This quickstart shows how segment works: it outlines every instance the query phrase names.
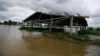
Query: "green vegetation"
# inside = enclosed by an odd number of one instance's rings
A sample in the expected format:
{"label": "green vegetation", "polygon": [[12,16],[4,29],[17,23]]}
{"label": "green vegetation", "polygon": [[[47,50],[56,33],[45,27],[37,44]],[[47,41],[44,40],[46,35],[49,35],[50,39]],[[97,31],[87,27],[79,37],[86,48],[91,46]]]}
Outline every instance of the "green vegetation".
{"label": "green vegetation", "polygon": [[22,30],[31,31],[39,31],[38,28],[29,27],[25,27],[23,26],[18,29]]}
{"label": "green vegetation", "polygon": [[5,22],[2,24],[9,25],[16,25],[18,23],[10,20],[7,21],[3,21]]}
{"label": "green vegetation", "polygon": [[[97,31],[98,33],[99,31],[98,36],[100,33],[100,28],[96,28],[94,31],[94,28],[88,28],[87,30],[79,32],[81,33],[77,35],[78,34],[74,34],[70,35],[69,33],[65,33],[61,31],[61,32],[57,29],[53,29],[54,32],[49,32],[49,30],[48,32],[49,28],[38,28],[28,27],[24,27],[24,26],[20,28],[20,30],[33,31],[42,31],[44,35],[48,36],[52,38],[62,40],[69,41],[71,41],[69,40],[74,41],[82,42],[85,43],[83,42],[93,44],[100,45],[100,40],[96,39],[98,40],[90,40],[89,36],[88,35],[88,34],[92,34],[93,36],[93,34],[97,35]],[[94,32],[95,30],[96,32]]]}
{"label": "green vegetation", "polygon": [[88,29],[86,30],[79,31],[80,36],[81,35],[85,35],[83,34],[88,35],[95,35],[100,36],[100,28],[98,28],[100,27],[96,28],[88,27],[90,28],[86,28]]}
{"label": "green vegetation", "polygon": [[74,34],[70,35],[69,33],[63,33],[51,32],[44,32],[44,35],[50,36],[52,38],[62,40],[75,42],[79,43],[92,44],[96,45],[100,45],[100,40],[98,39],[94,40],[90,40],[89,36],[87,35],[78,35]]}
{"label": "green vegetation", "polygon": [[0,25],[23,25],[21,24],[23,23],[14,21],[8,20],[7,21],[1,22],[0,21]]}
{"label": "green vegetation", "polygon": [[70,38],[71,39],[80,41],[85,42],[89,42],[90,40],[88,36],[86,35],[78,35],[74,34],[70,35],[69,33],[63,33],[51,32],[45,32],[48,33],[57,37],[57,39],[65,39]]}
{"label": "green vegetation", "polygon": [[0,22],[0,26],[2,23],[3,22]]}
{"label": "green vegetation", "polygon": [[[33,31],[49,31],[49,28],[39,28],[27,27],[22,26],[21,28],[20,26],[20,30]],[[52,31],[59,32],[63,32],[63,29],[58,29],[52,28]]]}
{"label": "green vegetation", "polygon": [[99,27],[97,28],[90,28],[92,27],[88,28],[86,31],[86,34],[95,35],[96,35],[100,36],[100,28]]}
{"label": "green vegetation", "polygon": [[51,35],[56,36],[57,39],[65,39],[69,37],[69,38],[80,41],[86,42],[90,41],[89,37],[86,35],[78,35],[74,34],[70,35],[69,33],[65,33],[60,29],[54,29],[54,28],[51,30],[56,32],[51,32],[47,31],[50,29],[48,28],[38,28],[28,27],[24,27],[24,26],[19,29],[21,30],[34,31],[41,31],[45,33],[49,33]]}

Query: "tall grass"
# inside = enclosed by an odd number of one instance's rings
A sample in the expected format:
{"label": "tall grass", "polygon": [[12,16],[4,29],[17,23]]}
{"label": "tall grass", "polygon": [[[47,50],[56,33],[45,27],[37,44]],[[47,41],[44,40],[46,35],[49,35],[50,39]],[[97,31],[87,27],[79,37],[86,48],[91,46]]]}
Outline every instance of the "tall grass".
{"label": "tall grass", "polygon": [[74,34],[70,35],[69,33],[63,33],[51,32],[45,32],[51,34],[55,36],[56,36],[57,39],[64,39],[69,38],[75,40],[82,41],[83,42],[87,42],[91,41],[89,37],[87,36],[89,35],[78,35]]}
{"label": "tall grass", "polygon": [[100,28],[99,27],[97,28],[89,28],[86,30],[86,34],[96,35],[100,36]]}

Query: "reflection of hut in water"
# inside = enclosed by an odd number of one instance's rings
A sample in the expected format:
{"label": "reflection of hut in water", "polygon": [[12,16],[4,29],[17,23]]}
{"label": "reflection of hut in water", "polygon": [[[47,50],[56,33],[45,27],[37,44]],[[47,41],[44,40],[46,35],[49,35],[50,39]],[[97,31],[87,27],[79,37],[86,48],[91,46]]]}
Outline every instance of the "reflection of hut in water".
{"label": "reflection of hut in water", "polygon": [[81,44],[78,44],[70,42],[66,42],[53,39],[48,37],[38,38],[38,39],[30,37],[24,36],[23,37],[24,42],[27,46],[25,47],[29,50],[33,50],[36,54],[36,56],[42,56],[40,55],[45,56],[84,56],[86,54],[84,50],[85,49],[85,45]]}
{"label": "reflection of hut in water", "polygon": [[30,37],[35,38],[41,38],[43,36],[42,33],[43,32],[29,32],[23,31],[23,35],[22,36],[27,38],[28,37],[29,37],[32,38]]}
{"label": "reflection of hut in water", "polygon": [[85,18],[89,18],[86,16],[80,16],[78,13],[78,16],[75,16],[69,15],[66,13],[65,12],[66,15],[57,15],[44,13],[38,12],[35,13],[27,18],[23,21],[24,23],[24,25],[28,26],[26,27],[30,27],[30,26],[35,28],[48,29],[49,31],[53,31],[53,29],[57,30],[56,29],[62,30],[60,29],[64,29],[64,26],[69,26],[67,28],[69,29],[70,33],[73,33],[73,29],[75,29],[76,34],[79,30],[86,30],[86,26],[88,26],[87,22]]}

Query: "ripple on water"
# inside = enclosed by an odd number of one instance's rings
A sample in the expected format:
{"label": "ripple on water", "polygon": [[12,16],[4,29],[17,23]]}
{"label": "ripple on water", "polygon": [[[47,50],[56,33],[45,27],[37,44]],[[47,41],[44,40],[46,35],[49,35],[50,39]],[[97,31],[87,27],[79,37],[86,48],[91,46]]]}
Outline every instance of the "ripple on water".
{"label": "ripple on water", "polygon": [[88,52],[85,56],[100,56],[100,46],[92,45],[88,45],[86,49],[87,53]]}
{"label": "ripple on water", "polygon": [[[12,26],[2,26],[4,25],[0,26],[0,56],[100,56],[100,48],[99,46],[91,45],[86,46],[83,44],[79,44],[72,42],[63,41],[56,39],[50,38],[46,36],[43,36],[41,32],[33,32],[21,31],[17,29],[20,27]],[[85,49],[86,51],[86,52],[84,51]],[[89,53],[86,53],[87,52]]]}

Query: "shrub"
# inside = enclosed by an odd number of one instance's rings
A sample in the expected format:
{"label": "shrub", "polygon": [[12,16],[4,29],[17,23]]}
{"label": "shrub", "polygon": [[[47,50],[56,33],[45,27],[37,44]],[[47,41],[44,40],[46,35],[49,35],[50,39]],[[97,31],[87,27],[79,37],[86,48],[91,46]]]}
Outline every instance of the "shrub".
{"label": "shrub", "polygon": [[99,27],[94,30],[99,31],[100,31],[100,27]]}
{"label": "shrub", "polygon": [[90,27],[86,29],[92,31],[95,29],[91,27]]}

